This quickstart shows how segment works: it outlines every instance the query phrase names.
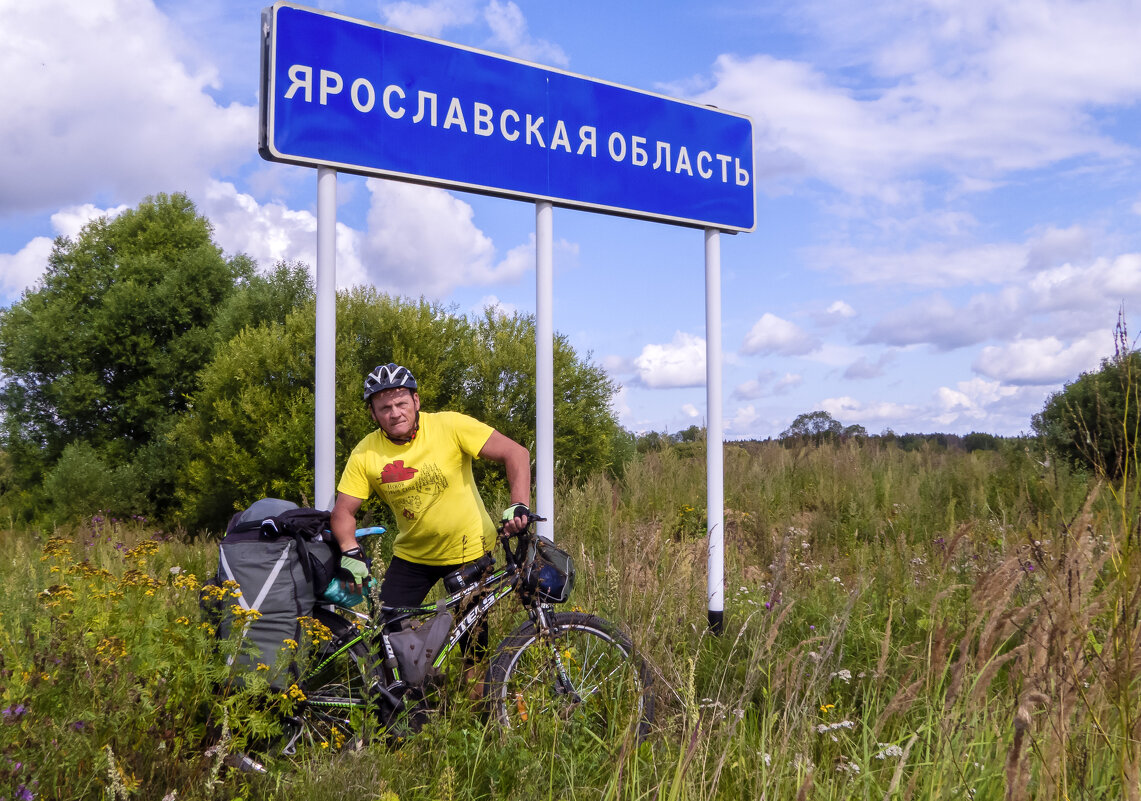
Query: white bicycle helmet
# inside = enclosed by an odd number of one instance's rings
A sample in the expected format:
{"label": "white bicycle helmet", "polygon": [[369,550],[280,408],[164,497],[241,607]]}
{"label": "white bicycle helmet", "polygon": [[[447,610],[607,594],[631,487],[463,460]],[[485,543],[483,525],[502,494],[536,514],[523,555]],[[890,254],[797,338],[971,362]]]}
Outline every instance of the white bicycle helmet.
{"label": "white bicycle helmet", "polygon": [[398,388],[406,388],[413,391],[417,391],[418,387],[416,380],[408,369],[394,363],[390,363],[375,367],[366,377],[364,383],[364,399],[366,403],[376,393],[384,390]]}

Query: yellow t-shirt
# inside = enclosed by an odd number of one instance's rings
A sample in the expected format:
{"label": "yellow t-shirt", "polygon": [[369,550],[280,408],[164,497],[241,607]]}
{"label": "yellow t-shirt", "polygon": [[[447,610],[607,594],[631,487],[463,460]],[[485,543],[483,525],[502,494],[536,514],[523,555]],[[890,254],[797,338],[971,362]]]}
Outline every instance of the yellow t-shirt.
{"label": "yellow t-shirt", "polygon": [[409,561],[431,565],[457,564],[477,559],[494,546],[495,528],[475,485],[472,472],[472,458],[476,457],[494,431],[492,427],[470,417],[456,412],[420,413],[418,432],[412,442],[402,445],[393,443],[378,429],[361,440],[351,453],[338,485],[338,491],[365,500],[374,491],[392,510],[400,528],[394,544],[394,554]]}

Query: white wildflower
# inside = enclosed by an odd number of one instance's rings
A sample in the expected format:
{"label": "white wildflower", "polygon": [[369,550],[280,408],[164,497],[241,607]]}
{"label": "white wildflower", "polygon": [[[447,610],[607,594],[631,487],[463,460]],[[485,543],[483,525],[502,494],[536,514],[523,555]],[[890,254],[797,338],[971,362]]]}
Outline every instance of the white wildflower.
{"label": "white wildflower", "polygon": [[875,756],[876,759],[883,760],[891,757],[895,758],[902,757],[903,753],[903,749],[899,746],[894,744],[877,743],[881,749]]}
{"label": "white wildflower", "polygon": [[835,723],[824,723],[820,724],[815,727],[816,732],[821,734],[835,731],[841,729],[851,729],[855,727],[855,722],[846,719]]}
{"label": "white wildflower", "polygon": [[852,675],[849,669],[842,669],[839,671],[835,672],[830,675],[830,678],[838,678],[845,683],[851,683]]}

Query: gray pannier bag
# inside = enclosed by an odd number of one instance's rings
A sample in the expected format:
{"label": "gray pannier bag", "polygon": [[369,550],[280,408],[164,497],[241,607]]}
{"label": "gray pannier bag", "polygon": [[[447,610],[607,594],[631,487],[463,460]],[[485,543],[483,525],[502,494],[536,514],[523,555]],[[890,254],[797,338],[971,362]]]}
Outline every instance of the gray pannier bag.
{"label": "gray pannier bag", "polygon": [[430,618],[411,618],[392,624],[396,629],[389,634],[389,639],[397,659],[402,679],[410,685],[422,685],[428,677],[435,677],[436,672],[433,665],[452,628],[453,618],[441,602],[437,607],[437,614]]}
{"label": "gray pannier bag", "polygon": [[297,667],[290,661],[288,674],[274,670],[287,647],[285,640],[301,641],[300,617],[312,615],[316,600],[313,584],[315,565],[328,564],[333,558],[333,551],[327,543],[266,524],[299,507],[288,501],[265,497],[233,517],[219,546],[219,569],[213,583],[220,585],[229,580],[236,581],[241,591],[239,598],[227,597],[212,610],[220,640],[232,636],[235,620],[229,609],[235,604],[246,610],[256,610],[261,615],[246,624],[242,636],[242,646],[235,661],[253,670],[260,663],[269,666],[271,686],[280,687],[292,681],[296,675]]}

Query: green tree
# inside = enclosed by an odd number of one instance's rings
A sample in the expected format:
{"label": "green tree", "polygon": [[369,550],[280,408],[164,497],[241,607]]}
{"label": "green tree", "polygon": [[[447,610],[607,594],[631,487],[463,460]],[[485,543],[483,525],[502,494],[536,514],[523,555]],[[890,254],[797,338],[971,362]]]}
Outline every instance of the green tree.
{"label": "green tree", "polygon": [[838,439],[844,430],[842,424],[834,419],[828,412],[819,410],[800,414],[796,417],[790,426],[781,433],[780,440],[794,440],[807,443],[811,442],[818,445],[824,442]]}
{"label": "green tree", "polygon": [[1000,438],[991,434],[980,432],[972,432],[963,437],[962,443],[967,452],[972,452],[980,450],[998,451],[1001,443]]}
{"label": "green tree", "polygon": [[1138,465],[1130,463],[1136,458],[1139,427],[1141,423],[1137,404],[1141,403],[1141,352],[1131,351],[1124,347],[1124,331],[1119,326],[1119,347],[1115,356],[1102,362],[1099,370],[1084,373],[1048,398],[1042,411],[1032,417],[1032,428],[1052,454],[1073,464],[1093,469],[1112,477],[1119,477],[1128,469],[1136,469]]}
{"label": "green tree", "polygon": [[[183,458],[178,495],[183,522],[191,529],[218,528],[233,511],[266,494],[312,503],[313,457],[314,306],[310,302],[283,320],[246,328],[224,345],[202,375],[201,388],[174,431],[173,441]],[[337,297],[336,460],[338,471],[357,442],[375,427],[363,405],[362,376],[376,364],[392,361],[406,365],[417,377],[425,410],[451,409],[471,414],[530,447],[534,448],[534,323],[529,317],[488,314],[474,322],[439,304],[394,299],[369,288],[356,288]],[[621,434],[608,404],[615,388],[602,370],[577,357],[562,336],[555,343],[556,464],[560,477],[573,479],[609,464]],[[476,464],[483,482],[499,483],[498,465]]]}
{"label": "green tree", "polygon": [[[100,218],[86,225],[74,239],[62,237],[55,241],[43,279],[0,315],[0,442],[9,455],[14,484],[26,495],[24,506],[35,504],[34,489],[49,474],[53,475],[48,498],[58,498],[61,512],[77,513],[79,495],[65,503],[58,493],[66,493],[64,477],[77,477],[76,465],[102,465],[120,477],[137,475],[142,492],[117,493],[122,502],[142,505],[117,512],[161,511],[169,501],[177,462],[165,436],[198,387],[197,373],[212,359],[219,340],[262,318],[283,318],[285,309],[312,292],[305,271],[297,265],[283,265],[267,277],[257,276],[252,262],[244,256],[225,257],[213,240],[213,228],[184,194],[159,194],[114,219]],[[62,468],[54,469],[69,444],[90,446],[76,451]]]}

